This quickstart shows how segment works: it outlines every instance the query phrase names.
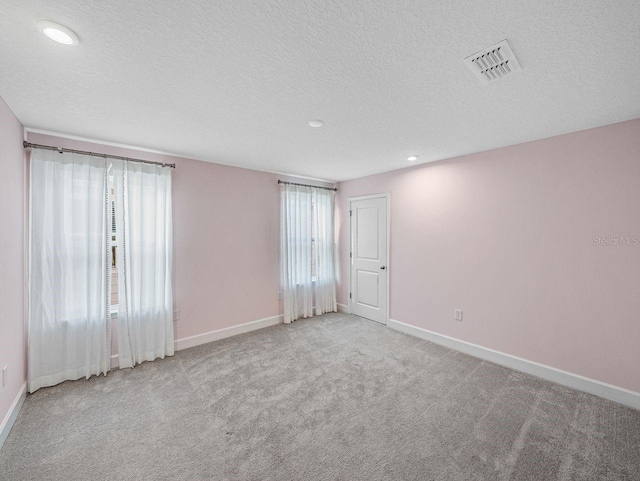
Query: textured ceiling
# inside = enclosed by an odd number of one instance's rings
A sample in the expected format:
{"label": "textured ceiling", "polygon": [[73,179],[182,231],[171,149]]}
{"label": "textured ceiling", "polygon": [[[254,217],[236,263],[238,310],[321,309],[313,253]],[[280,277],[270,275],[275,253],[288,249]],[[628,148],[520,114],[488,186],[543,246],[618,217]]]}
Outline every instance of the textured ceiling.
{"label": "textured ceiling", "polygon": [[[421,163],[640,117],[640,0],[477,1],[297,0],[160,1],[156,0],[0,0],[0,93],[26,127],[155,149],[213,162],[337,181],[409,166],[406,156],[417,154]],[[507,38],[524,70],[494,83],[481,85],[463,63],[464,57]],[[54,20],[74,30],[81,37],[78,47],[64,47],[48,40],[35,28],[38,19]],[[324,119],[325,127],[315,130],[306,124],[311,119]]]}

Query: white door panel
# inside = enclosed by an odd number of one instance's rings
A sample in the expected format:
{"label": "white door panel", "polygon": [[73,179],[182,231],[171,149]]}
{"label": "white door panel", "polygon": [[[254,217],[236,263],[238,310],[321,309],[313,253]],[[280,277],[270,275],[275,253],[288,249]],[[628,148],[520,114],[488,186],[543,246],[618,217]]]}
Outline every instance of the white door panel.
{"label": "white door panel", "polygon": [[356,207],[358,232],[357,239],[357,246],[358,258],[364,260],[380,261],[379,256],[378,232],[379,228],[378,221],[379,213],[377,207],[366,207],[362,208]]}
{"label": "white door panel", "polygon": [[351,214],[351,282],[350,305],[352,313],[372,320],[386,324],[387,320],[388,291],[387,240],[387,197],[377,197],[360,200],[352,200],[350,204]]}
{"label": "white door panel", "polygon": [[375,308],[379,308],[379,274],[377,273],[364,270],[358,270],[356,276],[356,283],[358,287],[357,292],[356,302],[363,305]]}

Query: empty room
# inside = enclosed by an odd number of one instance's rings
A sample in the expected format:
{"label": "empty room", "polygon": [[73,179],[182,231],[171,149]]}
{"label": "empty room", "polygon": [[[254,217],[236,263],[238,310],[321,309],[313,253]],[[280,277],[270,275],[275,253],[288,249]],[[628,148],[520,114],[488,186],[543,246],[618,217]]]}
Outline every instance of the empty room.
{"label": "empty room", "polygon": [[1,0],[0,17],[0,480],[119,480],[348,481],[423,480],[640,481],[640,4],[637,0],[417,1],[288,0],[96,1]]}

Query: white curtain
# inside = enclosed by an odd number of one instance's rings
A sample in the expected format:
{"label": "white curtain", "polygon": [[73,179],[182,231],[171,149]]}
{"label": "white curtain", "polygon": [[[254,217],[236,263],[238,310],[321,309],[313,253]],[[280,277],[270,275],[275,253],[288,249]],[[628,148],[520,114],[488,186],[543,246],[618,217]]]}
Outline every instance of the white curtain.
{"label": "white curtain", "polygon": [[172,220],[171,169],[156,165],[114,160],[112,169],[114,178],[117,233],[118,237],[117,262],[119,267],[119,287],[118,340],[120,368],[131,367],[142,362],[174,355],[172,279]]}
{"label": "white curtain", "polygon": [[107,160],[88,156],[39,150],[33,150],[31,154],[30,173],[30,293],[28,350],[29,366],[29,392],[67,380],[72,380],[108,372],[110,365],[110,317],[109,310],[110,244],[107,222],[109,211]]}
{"label": "white curtain", "polygon": [[334,192],[308,187],[290,184],[283,184],[281,190],[281,236],[280,243],[281,265],[281,278],[284,301],[284,322],[289,323],[299,318],[313,317],[314,301],[317,314],[336,310],[334,258],[333,215]]}
{"label": "white curtain", "polygon": [[320,314],[337,311],[335,265],[334,215],[335,191],[331,190],[315,189],[314,208],[314,219],[313,230],[315,242],[315,300],[316,314]]}

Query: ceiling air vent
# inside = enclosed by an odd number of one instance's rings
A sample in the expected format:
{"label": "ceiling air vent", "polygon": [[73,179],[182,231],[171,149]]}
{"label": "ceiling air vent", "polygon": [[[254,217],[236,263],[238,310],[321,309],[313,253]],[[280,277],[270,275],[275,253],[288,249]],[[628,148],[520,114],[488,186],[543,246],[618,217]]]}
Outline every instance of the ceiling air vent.
{"label": "ceiling air vent", "polygon": [[464,61],[482,83],[488,83],[506,76],[521,69],[521,68],[507,41],[508,40],[504,40],[496,44],[472,55],[464,59]]}

